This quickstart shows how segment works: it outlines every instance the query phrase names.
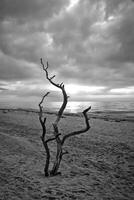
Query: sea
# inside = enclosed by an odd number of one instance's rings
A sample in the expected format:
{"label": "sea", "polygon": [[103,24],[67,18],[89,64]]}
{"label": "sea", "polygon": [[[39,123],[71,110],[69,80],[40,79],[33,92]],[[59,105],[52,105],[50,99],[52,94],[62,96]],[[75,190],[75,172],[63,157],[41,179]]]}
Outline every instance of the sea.
{"label": "sea", "polygon": [[[69,101],[66,107],[65,112],[72,113],[77,113],[81,112],[88,107],[91,106],[91,112],[110,112],[114,111],[134,112],[134,99],[130,99],[132,100],[120,100],[100,101],[96,100],[98,101]],[[39,109],[38,105],[38,101],[33,103],[31,101],[30,103],[22,101],[23,102],[18,101],[20,102],[8,102],[8,104],[3,102],[4,103],[0,102],[0,108],[12,108],[19,109],[17,108],[28,109],[34,109],[38,110]],[[44,110],[49,111],[55,112],[59,110],[59,109],[62,104],[62,102],[47,102],[47,101],[43,104]]]}
{"label": "sea", "polygon": [[[91,106],[91,111],[94,112],[99,112],[111,111],[109,112],[115,111],[134,112],[134,101],[117,101],[113,100],[115,101],[90,101],[86,102],[76,101],[72,101],[68,102],[67,106],[65,110],[66,112],[73,113],[78,113],[82,111],[88,107]],[[61,106],[62,102],[50,102],[51,109],[55,110],[53,111],[58,111],[59,107]],[[48,110],[49,109],[49,105],[47,105]]]}

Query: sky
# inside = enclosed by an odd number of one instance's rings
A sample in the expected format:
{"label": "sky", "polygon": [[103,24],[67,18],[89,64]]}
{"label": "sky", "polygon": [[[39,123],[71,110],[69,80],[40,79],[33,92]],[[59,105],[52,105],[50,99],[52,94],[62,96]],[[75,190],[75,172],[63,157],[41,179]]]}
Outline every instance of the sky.
{"label": "sky", "polygon": [[22,0],[0,0],[0,105],[28,105],[26,106],[37,104],[44,93],[51,91],[47,101],[59,101],[62,97],[59,90],[53,86],[46,80],[44,72],[40,63],[40,58],[43,58],[44,63],[49,62],[49,72],[50,76],[57,75],[53,80],[57,83],[64,82],[66,91],[70,97],[70,101],[88,101],[93,99],[102,100],[130,99],[134,99],[134,1],[130,0]]}

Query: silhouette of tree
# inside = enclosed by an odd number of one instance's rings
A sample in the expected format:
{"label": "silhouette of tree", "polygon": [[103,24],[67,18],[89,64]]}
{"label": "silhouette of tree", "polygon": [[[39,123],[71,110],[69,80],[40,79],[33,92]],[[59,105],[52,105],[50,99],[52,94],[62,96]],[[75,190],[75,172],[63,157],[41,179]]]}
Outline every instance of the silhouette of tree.
{"label": "silhouette of tree", "polygon": [[[58,172],[63,155],[67,154],[68,152],[63,150],[63,147],[65,142],[67,138],[80,134],[81,134],[89,130],[90,129],[89,120],[87,114],[87,113],[91,108],[91,106],[86,109],[83,111],[83,115],[85,120],[85,126],[83,129],[76,131],[71,132],[66,135],[62,136],[60,132],[59,133],[58,125],[61,118],[66,107],[68,100],[68,96],[65,89],[64,84],[62,83],[59,84],[54,82],[53,80],[55,77],[55,75],[49,77],[48,71],[49,65],[47,61],[45,65],[41,57],[41,65],[44,72],[45,72],[46,78],[50,83],[61,90],[63,97],[63,101],[61,106],[59,110],[56,118],[52,125],[53,125],[53,131],[54,137],[52,138],[46,139],[47,132],[46,129],[46,117],[43,117],[43,108],[42,103],[43,105],[44,100],[49,94],[49,92],[48,92],[44,95],[39,103],[39,120],[42,127],[42,133],[41,138],[46,154],[46,158],[44,170],[45,176],[53,176],[58,174],[61,172]],[[51,170],[49,169],[50,161],[50,150],[48,144],[48,143],[52,141],[54,140],[56,141],[56,145],[57,147],[55,160],[53,164],[53,166]]]}

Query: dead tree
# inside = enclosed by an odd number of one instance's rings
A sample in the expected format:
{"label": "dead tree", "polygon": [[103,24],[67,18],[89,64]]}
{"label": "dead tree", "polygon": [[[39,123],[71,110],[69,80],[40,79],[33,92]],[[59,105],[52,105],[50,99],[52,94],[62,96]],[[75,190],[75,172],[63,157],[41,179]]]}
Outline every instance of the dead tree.
{"label": "dead tree", "polygon": [[[46,133],[47,135],[46,126],[46,117],[43,117],[43,108],[42,104],[46,96],[47,97],[49,93],[48,91],[42,98],[39,104],[39,120],[42,127],[42,134],[41,138],[46,154],[46,160],[44,170],[45,176],[53,176],[59,174],[58,170],[63,156],[64,154],[68,153],[67,151],[63,151],[63,146],[67,138],[83,133],[89,130],[90,129],[89,120],[87,114],[87,113],[91,108],[91,106],[86,109],[83,111],[83,115],[85,120],[85,126],[83,129],[76,131],[71,132],[66,135],[62,136],[61,137],[61,133],[59,133],[58,126],[60,120],[66,107],[68,101],[68,97],[63,83],[58,84],[53,81],[53,80],[55,77],[55,75],[51,77],[49,77],[48,71],[49,65],[47,61],[46,65],[45,65],[42,59],[41,57],[41,64],[42,68],[45,73],[46,79],[53,85],[61,90],[63,97],[63,101],[61,106],[57,114],[57,115],[56,119],[52,125],[53,125],[53,131],[54,137],[52,138],[46,139]],[[50,161],[50,150],[48,144],[48,143],[52,141],[55,140],[56,142],[57,148],[56,157],[51,170],[49,169]]]}

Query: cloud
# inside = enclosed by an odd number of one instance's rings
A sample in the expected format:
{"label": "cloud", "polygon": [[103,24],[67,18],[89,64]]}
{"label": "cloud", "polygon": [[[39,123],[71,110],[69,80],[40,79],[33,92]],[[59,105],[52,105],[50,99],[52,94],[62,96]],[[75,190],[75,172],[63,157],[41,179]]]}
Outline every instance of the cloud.
{"label": "cloud", "polygon": [[57,0],[37,0],[39,1],[33,0],[22,0],[24,1],[18,0],[1,0],[0,5],[0,15],[1,19],[6,18],[13,18],[17,19],[20,22],[25,23],[26,20],[44,20],[50,17],[51,17],[55,14],[59,13],[59,12],[64,6],[68,4],[68,0],[67,1]]}
{"label": "cloud", "polygon": [[118,21],[119,22],[115,25],[118,27],[113,27],[113,30],[111,30],[111,34],[115,37],[119,44],[120,44],[119,47],[118,51],[115,53],[111,54],[111,59],[121,62],[134,62],[134,25],[133,27],[134,21],[134,4],[130,6],[123,12],[123,14]]}
{"label": "cloud", "polygon": [[[92,3],[88,1],[81,1],[73,13],[64,13],[63,16],[59,16],[53,19],[49,25],[48,29],[51,33],[53,35],[53,39],[56,46],[60,46],[65,55],[67,55],[68,60],[68,64],[63,65],[60,70],[62,77],[65,73],[67,78],[70,77],[75,80],[76,79],[82,83],[93,82],[98,82],[102,85],[106,83],[110,84],[113,82],[114,87],[117,83],[116,79],[118,78],[118,82],[124,84],[124,74],[127,73],[125,69],[131,61],[130,56],[134,57],[132,51],[125,52],[125,44],[125,40],[130,40],[133,45],[132,39],[134,38],[132,30],[128,36],[127,30],[133,28],[133,23],[129,19],[128,28],[122,27],[123,26],[124,19],[127,20],[127,17],[125,13],[128,13],[131,5],[127,7],[127,3],[124,1],[107,1],[99,4],[97,3]],[[121,56],[126,66],[120,63]],[[130,80],[125,79],[125,84]],[[122,46],[122,52],[124,51],[123,55],[120,51]],[[130,71],[133,72],[131,65]],[[133,16],[130,15],[130,18],[133,19]],[[129,48],[132,47],[128,44]],[[120,74],[118,73],[120,68]],[[98,5],[100,7],[98,10]],[[121,36],[124,34],[124,37]]]}
{"label": "cloud", "polygon": [[0,87],[0,92],[3,91],[8,90],[6,88],[2,87]]}
{"label": "cloud", "polygon": [[134,93],[134,87],[125,87],[127,88],[123,88],[111,89],[109,92],[116,94],[129,94]]}
{"label": "cloud", "polygon": [[[30,0],[26,1],[16,0],[1,0],[0,5],[0,81],[5,81],[4,86],[0,86],[1,94],[13,94],[19,96],[31,96],[38,97],[43,92],[42,85],[45,91],[48,87],[48,83],[45,79],[40,63],[41,56],[45,61],[48,60],[50,65],[49,74],[56,74],[55,82],[63,82],[67,85],[71,84],[76,85],[80,88],[95,87],[101,87],[105,89],[93,94],[89,93],[94,96],[115,95],[118,93],[109,92],[121,88],[129,88],[133,86],[134,67],[133,69],[134,59],[134,3],[130,0],[81,0],[77,1],[69,0],[65,1],[61,0]],[[73,99],[79,100],[81,92],[85,99],[90,98],[90,95],[81,90],[77,94],[73,95]],[[55,91],[52,99],[57,99],[57,95]],[[23,86],[17,85],[19,80]],[[35,86],[37,83],[37,87],[33,89],[31,85]],[[11,87],[15,87],[13,91]],[[133,92],[129,92],[131,93],[133,97]]]}
{"label": "cloud", "polygon": [[32,63],[27,62],[23,60],[18,60],[6,55],[1,52],[0,53],[0,61],[1,59],[0,66],[0,80],[11,81],[15,80],[15,81],[31,79],[32,78],[36,78],[38,73],[36,65]]}

